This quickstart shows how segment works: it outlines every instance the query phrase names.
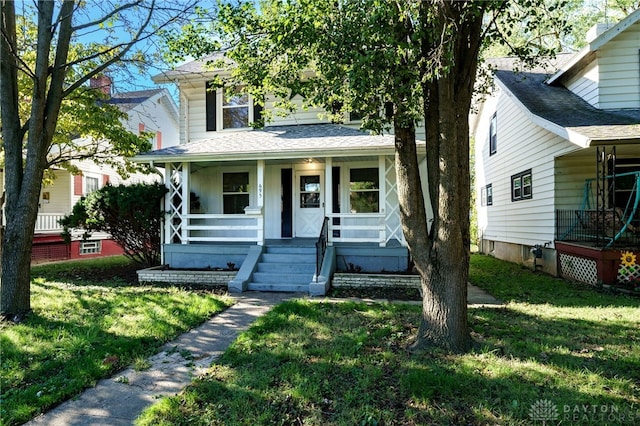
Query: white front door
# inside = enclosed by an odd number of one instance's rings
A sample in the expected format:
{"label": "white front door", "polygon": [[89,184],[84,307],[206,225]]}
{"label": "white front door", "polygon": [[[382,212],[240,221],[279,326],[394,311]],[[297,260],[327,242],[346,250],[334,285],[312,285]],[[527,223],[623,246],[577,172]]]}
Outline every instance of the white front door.
{"label": "white front door", "polygon": [[295,237],[306,238],[311,237],[318,238],[322,227],[324,216],[324,200],[323,175],[321,171],[301,171],[296,173],[294,206]]}

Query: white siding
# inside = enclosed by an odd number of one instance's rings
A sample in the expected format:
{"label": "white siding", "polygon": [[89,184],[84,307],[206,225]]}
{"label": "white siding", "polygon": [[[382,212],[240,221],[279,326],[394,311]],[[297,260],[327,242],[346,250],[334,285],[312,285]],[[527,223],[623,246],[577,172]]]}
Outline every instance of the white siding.
{"label": "white siding", "polygon": [[[481,120],[476,133],[476,163],[477,197],[480,204],[480,188],[488,184],[492,184],[493,194],[493,206],[478,206],[479,230],[484,239],[527,245],[541,244],[554,240],[554,218],[556,206],[554,164],[555,157],[577,150],[575,146],[562,138],[533,124],[516,104],[505,93],[501,93],[498,98],[488,99],[479,119]],[[518,201],[511,201],[511,176],[529,169],[532,173],[532,198]],[[497,107],[497,153],[489,157],[488,134],[488,121]]]}
{"label": "white siding", "polygon": [[567,88],[593,106],[597,108],[599,100],[599,90],[598,86],[599,72],[597,61],[593,61],[578,75],[569,80],[566,85]]}
{"label": "white siding", "polygon": [[607,109],[640,108],[640,22],[637,22],[605,45],[597,52],[600,72],[600,97],[599,108]]}

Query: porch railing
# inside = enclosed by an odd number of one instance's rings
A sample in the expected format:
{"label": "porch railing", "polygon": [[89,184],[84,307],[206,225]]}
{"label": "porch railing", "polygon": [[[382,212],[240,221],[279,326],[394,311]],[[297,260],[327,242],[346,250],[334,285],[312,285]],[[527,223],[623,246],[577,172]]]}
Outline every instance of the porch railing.
{"label": "porch railing", "polygon": [[620,216],[619,209],[595,210],[556,210],[556,237],[558,241],[579,243],[601,248],[614,247],[640,247],[640,228],[635,225],[636,221],[631,221]]}
{"label": "porch railing", "polygon": [[329,241],[334,242],[375,242],[382,246],[386,246],[386,236],[385,213],[334,213],[328,215],[329,221]]}
{"label": "porch railing", "polygon": [[328,243],[328,226],[329,218],[324,216],[323,223],[319,237],[316,243],[316,272],[315,277],[316,282],[320,274],[321,268],[323,263],[327,245]]}
{"label": "porch railing", "polygon": [[264,221],[262,215],[233,214],[190,214],[185,216],[186,222],[184,229],[183,242],[187,243],[194,242],[255,242],[261,244],[264,240]]}
{"label": "porch railing", "polygon": [[60,220],[66,215],[62,213],[38,213],[35,228],[35,232],[43,232],[62,231],[63,227],[59,224],[59,220]]}

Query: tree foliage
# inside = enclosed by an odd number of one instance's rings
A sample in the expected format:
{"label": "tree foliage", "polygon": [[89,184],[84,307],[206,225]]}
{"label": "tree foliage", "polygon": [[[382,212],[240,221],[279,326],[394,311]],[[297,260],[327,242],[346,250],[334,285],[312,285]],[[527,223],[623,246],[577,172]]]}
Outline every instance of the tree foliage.
{"label": "tree foliage", "polygon": [[[127,66],[146,66],[151,58],[140,45],[179,19],[187,19],[195,1],[179,2],[161,2],[153,0],[101,1],[64,0],[57,2],[43,0],[31,3],[1,0],[0,8],[0,107],[4,161],[6,226],[2,242],[2,279],[0,283],[0,314],[18,321],[30,311],[30,258],[40,190],[45,170],[54,164],[67,166],[72,158],[100,157],[109,163],[114,155],[99,143],[89,147],[87,141],[108,139],[125,156],[145,147],[142,138],[126,133],[117,123],[121,117],[116,109],[100,102],[98,93],[85,89],[90,78]],[[78,144],[72,141],[81,135]]]}
{"label": "tree foliage", "polygon": [[159,264],[160,258],[160,236],[159,232],[164,216],[161,204],[167,189],[162,183],[150,184],[137,183],[139,184],[113,186],[109,184],[78,201],[70,214],[61,220],[67,238],[70,238],[71,230],[82,230],[88,233],[97,231],[109,233],[113,239],[124,251],[124,255],[143,267],[151,267]]}
{"label": "tree foliage", "polygon": [[[339,122],[347,111],[357,111],[363,118],[363,127],[377,133],[392,130],[395,136],[397,185],[403,231],[422,282],[423,317],[417,336],[415,348],[438,347],[454,351],[465,351],[471,347],[471,339],[466,320],[466,292],[469,252],[469,134],[468,119],[480,52],[490,39],[504,36],[504,29],[515,28],[514,20],[527,21],[530,37],[509,46],[514,53],[523,56],[548,52],[554,46],[546,46],[537,35],[554,26],[562,27],[562,18],[542,28],[543,9],[551,3],[539,0],[514,3],[503,1],[432,1],[342,0],[331,2],[320,0],[264,0],[256,2],[218,3],[218,17],[212,29],[214,39],[219,41],[225,57],[233,61],[231,82],[244,84],[260,103],[268,95],[276,95],[276,114],[290,112],[294,107],[293,98],[299,95],[310,105],[323,106],[331,118]],[[415,134],[418,123],[424,125],[426,134],[429,199],[434,216],[432,226],[428,226],[419,170]],[[521,3],[522,14],[509,17],[509,6],[518,7]],[[198,46],[202,45],[193,33],[188,34]],[[552,2],[558,8],[562,2]],[[180,45],[189,46],[188,40]]]}

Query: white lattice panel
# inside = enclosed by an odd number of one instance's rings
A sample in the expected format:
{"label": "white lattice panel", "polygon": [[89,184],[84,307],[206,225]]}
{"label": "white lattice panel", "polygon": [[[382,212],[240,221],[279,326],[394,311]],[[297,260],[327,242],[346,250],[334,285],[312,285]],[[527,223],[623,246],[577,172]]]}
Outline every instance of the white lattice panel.
{"label": "white lattice panel", "polygon": [[570,254],[560,253],[560,261],[561,273],[563,277],[571,279],[588,284],[597,285],[598,281],[597,276],[597,265],[596,261],[592,259],[588,259],[571,255]]}
{"label": "white lattice panel", "polygon": [[165,224],[165,231],[166,233],[165,242],[170,243],[181,243],[182,216],[181,216],[183,200],[182,189],[183,182],[182,167],[182,163],[170,163],[167,172],[166,184],[169,190],[166,199],[165,210],[167,214]]}
{"label": "white lattice panel", "polygon": [[385,220],[386,230],[386,242],[392,239],[396,239],[404,244],[404,236],[402,232],[400,213],[397,190],[397,182],[395,172],[394,156],[385,156],[385,186],[386,190],[385,199],[385,208],[386,216]]}
{"label": "white lattice panel", "polygon": [[633,281],[640,280],[640,265],[626,266],[621,264],[619,267],[617,277],[617,282],[620,284],[627,284]]}

